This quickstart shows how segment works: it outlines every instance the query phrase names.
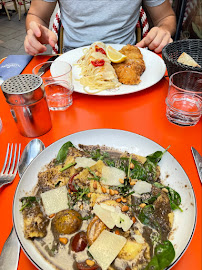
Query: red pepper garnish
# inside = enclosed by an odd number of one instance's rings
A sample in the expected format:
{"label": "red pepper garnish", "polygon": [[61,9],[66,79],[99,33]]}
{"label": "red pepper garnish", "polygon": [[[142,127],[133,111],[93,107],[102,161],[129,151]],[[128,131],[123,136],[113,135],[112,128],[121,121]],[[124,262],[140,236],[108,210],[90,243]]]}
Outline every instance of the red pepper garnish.
{"label": "red pepper garnish", "polygon": [[99,66],[103,66],[105,63],[104,59],[96,59],[95,61],[91,61],[91,62],[95,67]]}
{"label": "red pepper garnish", "polygon": [[68,186],[72,193],[73,192],[77,192],[77,190],[73,184],[72,181],[73,183],[74,177],[79,173],[75,173],[77,174],[72,175],[68,183]]}
{"label": "red pepper garnish", "polygon": [[95,51],[97,52],[101,52],[101,53],[106,55],[106,53],[104,49],[99,47],[98,45],[95,45]]}

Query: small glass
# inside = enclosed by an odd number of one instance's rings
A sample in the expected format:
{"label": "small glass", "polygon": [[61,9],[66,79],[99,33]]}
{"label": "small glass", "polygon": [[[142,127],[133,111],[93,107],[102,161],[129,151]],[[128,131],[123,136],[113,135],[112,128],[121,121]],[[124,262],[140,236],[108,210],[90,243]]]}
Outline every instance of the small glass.
{"label": "small glass", "polygon": [[48,103],[49,110],[56,111],[66,110],[69,106],[71,106],[73,102],[72,95],[74,89],[72,83],[72,66],[68,63],[64,61],[49,61],[38,64],[32,71],[33,74],[37,75],[40,70],[42,66],[48,65],[51,67],[45,73],[41,75],[45,89],[46,94],[46,98]]}
{"label": "small glass", "polygon": [[170,122],[180,126],[193,126],[197,124],[201,117],[202,113],[202,73],[198,72],[190,71],[181,71],[171,75],[169,81],[169,85],[168,94],[166,100],[166,114],[167,118]]}

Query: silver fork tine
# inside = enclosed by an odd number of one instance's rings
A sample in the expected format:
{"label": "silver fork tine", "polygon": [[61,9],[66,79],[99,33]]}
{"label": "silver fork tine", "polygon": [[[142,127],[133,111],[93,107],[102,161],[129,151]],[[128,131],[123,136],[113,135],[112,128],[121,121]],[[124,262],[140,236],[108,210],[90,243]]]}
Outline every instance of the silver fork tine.
{"label": "silver fork tine", "polygon": [[9,159],[6,169],[4,173],[7,174],[9,170],[11,162],[13,149],[13,144],[12,142],[11,149]]}
{"label": "silver fork tine", "polygon": [[12,174],[14,169],[16,157],[17,148],[17,144],[15,144],[15,148],[14,153],[13,160],[9,173],[9,175]]}
{"label": "silver fork tine", "polygon": [[15,169],[13,173],[14,177],[17,173],[18,167],[20,159],[20,156],[21,144],[19,144],[18,155]]}
{"label": "silver fork tine", "polygon": [[7,162],[8,157],[9,149],[10,144],[8,143],[6,155],[4,164],[2,169],[1,174],[4,172]]}

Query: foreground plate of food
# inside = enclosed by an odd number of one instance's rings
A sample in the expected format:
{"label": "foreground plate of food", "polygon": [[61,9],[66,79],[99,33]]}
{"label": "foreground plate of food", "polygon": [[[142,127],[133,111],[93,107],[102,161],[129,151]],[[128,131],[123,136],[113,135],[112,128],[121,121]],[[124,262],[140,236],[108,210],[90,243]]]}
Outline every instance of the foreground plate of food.
{"label": "foreground plate of food", "polygon": [[[111,89],[106,90],[99,92],[95,89],[87,92],[85,91],[83,86],[80,82],[81,74],[81,69],[78,64],[79,59],[81,59],[86,49],[89,49],[90,45],[86,47],[83,47],[72,50],[59,56],[55,61],[66,61],[72,65],[72,71],[74,90],[75,92],[93,94],[103,96],[108,96],[128,94],[143,90],[155,84],[162,79],[166,71],[166,67],[164,61],[156,54],[146,49],[139,48],[141,53],[142,53],[146,68],[144,72],[141,76],[141,82],[136,85],[121,84],[121,85]],[[107,46],[110,46],[117,50],[121,50],[125,45],[121,44],[107,44]],[[53,76],[57,74],[57,69],[53,66],[51,68],[51,72]],[[126,83],[130,82],[130,80],[126,80]]]}
{"label": "foreground plate of food", "polygon": [[191,184],[184,170],[172,155],[158,144],[142,136],[125,131],[109,129],[98,129],[76,133],[63,138],[46,148],[32,163],[25,172],[16,190],[13,206],[13,219],[16,232],[21,245],[27,256],[38,269],[81,270],[85,269],[122,270],[149,269],[153,266],[157,269],[170,269],[182,256],[191,240],[195,228],[196,218],[196,205],[194,192]]}

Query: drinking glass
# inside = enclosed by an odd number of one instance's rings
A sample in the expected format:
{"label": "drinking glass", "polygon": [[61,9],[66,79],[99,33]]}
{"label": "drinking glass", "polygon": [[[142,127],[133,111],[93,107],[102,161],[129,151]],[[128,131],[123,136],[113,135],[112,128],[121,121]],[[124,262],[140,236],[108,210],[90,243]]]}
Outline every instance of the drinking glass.
{"label": "drinking glass", "polygon": [[166,100],[166,115],[169,121],[177,125],[184,126],[193,126],[197,124],[201,117],[202,111],[202,73],[198,72],[190,71],[181,71],[171,75],[169,81],[169,85],[168,94]]}
{"label": "drinking glass", "polygon": [[39,64],[35,66],[32,72],[33,74],[38,75],[40,70],[40,68],[45,66],[50,65],[50,69],[46,71],[41,76],[44,85],[49,109],[53,111],[58,111],[65,110],[70,106],[72,105],[73,101],[72,97],[73,89],[74,89],[72,83],[72,66],[68,63],[64,61],[48,61]]}

